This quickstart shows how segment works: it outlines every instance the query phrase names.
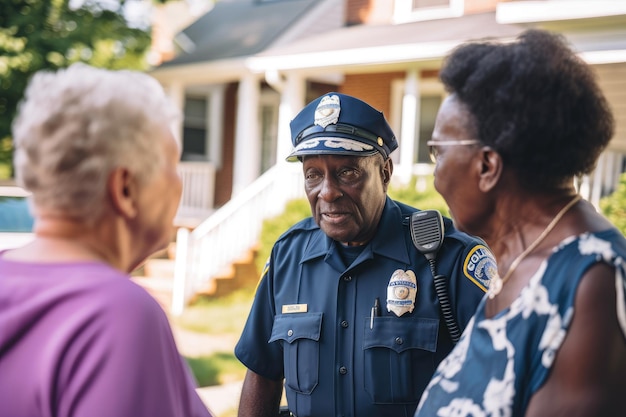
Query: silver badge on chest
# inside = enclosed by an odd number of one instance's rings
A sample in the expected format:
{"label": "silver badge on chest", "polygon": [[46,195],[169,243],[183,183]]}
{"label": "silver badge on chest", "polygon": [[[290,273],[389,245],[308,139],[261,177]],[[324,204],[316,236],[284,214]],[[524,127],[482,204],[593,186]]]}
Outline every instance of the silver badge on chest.
{"label": "silver badge on chest", "polygon": [[398,269],[393,273],[388,285],[387,292],[387,308],[388,312],[394,312],[399,317],[408,312],[411,313],[414,309],[417,290],[417,282],[415,273],[410,270],[405,271]]}

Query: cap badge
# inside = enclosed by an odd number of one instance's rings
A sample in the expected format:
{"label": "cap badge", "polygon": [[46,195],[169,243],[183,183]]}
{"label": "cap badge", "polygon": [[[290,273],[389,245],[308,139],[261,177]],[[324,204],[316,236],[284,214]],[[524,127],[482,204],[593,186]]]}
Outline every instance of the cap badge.
{"label": "cap badge", "polygon": [[415,273],[411,270],[403,271],[399,269],[393,273],[388,285],[387,292],[387,309],[389,312],[393,312],[399,317],[407,312],[411,313],[414,308],[417,289],[417,282]]}
{"label": "cap badge", "polygon": [[315,111],[315,119],[314,124],[320,126],[324,128],[330,124],[335,124],[338,122],[340,111],[341,110],[339,97],[336,95],[327,95],[321,99]]}

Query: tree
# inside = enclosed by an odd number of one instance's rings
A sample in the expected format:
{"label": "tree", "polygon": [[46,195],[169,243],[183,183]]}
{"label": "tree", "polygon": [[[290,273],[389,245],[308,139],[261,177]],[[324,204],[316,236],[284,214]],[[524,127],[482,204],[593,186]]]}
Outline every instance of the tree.
{"label": "tree", "polygon": [[[134,27],[124,18],[123,11],[126,4],[136,0],[125,1],[85,0],[1,0],[0,5],[0,166],[11,167],[12,150],[11,135],[11,124],[28,81],[33,74],[42,69],[55,70],[80,61],[99,67],[115,69],[124,68],[142,70],[148,66],[145,57],[150,45],[149,27]],[[3,173],[0,169],[0,178],[10,175],[10,168]]]}

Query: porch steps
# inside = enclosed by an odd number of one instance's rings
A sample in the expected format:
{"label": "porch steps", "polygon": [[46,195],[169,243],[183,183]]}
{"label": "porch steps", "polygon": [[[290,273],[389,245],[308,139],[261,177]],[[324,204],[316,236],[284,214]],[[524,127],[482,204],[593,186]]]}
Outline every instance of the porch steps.
{"label": "porch steps", "polygon": [[[166,311],[170,311],[172,300],[172,293],[174,281],[175,261],[175,242],[173,242],[168,249],[154,255],[132,274],[132,279],[147,290],[159,303]],[[222,297],[241,288],[254,286],[259,279],[259,275],[255,263],[257,248],[252,248],[240,259],[235,262],[212,279],[206,287],[195,293],[190,302],[192,303],[203,297]]]}
{"label": "porch steps", "polygon": [[257,248],[251,248],[246,254],[226,268],[211,280],[206,288],[196,293],[192,300],[203,297],[219,297],[224,296],[242,288],[252,287],[259,281],[259,273],[256,268],[255,261],[258,252]]}

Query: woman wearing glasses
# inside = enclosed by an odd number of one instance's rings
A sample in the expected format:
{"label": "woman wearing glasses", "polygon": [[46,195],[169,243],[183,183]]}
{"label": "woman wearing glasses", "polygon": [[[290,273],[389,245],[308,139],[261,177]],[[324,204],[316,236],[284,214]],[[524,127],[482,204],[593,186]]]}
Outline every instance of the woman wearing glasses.
{"label": "woman wearing glasses", "polygon": [[459,229],[484,238],[497,257],[498,275],[455,349],[440,365],[423,396],[415,416],[622,416],[626,407],[626,277],[626,238],[577,193],[574,178],[591,172],[613,134],[614,122],[607,102],[597,84],[591,68],[581,61],[559,36],[535,29],[522,34],[515,43],[474,42],[460,47],[447,58],[440,76],[450,94],[440,109],[430,146],[436,162],[435,187],[444,197]]}

